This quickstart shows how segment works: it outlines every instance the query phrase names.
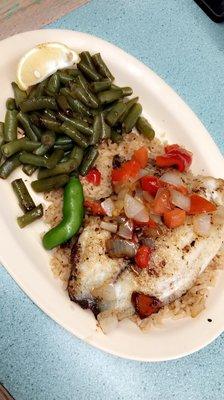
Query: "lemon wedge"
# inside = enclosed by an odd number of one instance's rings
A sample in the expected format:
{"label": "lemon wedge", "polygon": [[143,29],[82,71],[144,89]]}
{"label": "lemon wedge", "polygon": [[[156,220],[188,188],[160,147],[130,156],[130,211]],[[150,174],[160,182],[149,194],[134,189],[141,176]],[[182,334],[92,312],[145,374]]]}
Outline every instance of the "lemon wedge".
{"label": "lemon wedge", "polygon": [[23,90],[27,90],[31,86],[36,84],[42,81],[58,70],[71,66],[79,61],[78,53],[61,43],[51,42],[53,43],[46,43],[40,44],[35,47],[26,53],[20,60],[17,69],[17,74],[16,74],[18,86]]}

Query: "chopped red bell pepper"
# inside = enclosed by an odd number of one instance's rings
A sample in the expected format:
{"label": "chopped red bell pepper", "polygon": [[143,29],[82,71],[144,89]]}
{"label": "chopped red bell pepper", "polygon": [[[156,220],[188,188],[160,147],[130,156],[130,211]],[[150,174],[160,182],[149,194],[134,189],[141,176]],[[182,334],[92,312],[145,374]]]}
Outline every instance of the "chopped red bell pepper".
{"label": "chopped red bell pepper", "polygon": [[142,320],[143,319],[147,317],[148,317],[154,313],[157,313],[162,306],[162,304],[160,300],[155,297],[147,295],[137,292],[133,292],[132,295],[131,300],[136,312]]}
{"label": "chopped red bell pepper", "polygon": [[139,150],[134,151],[134,153],[132,157],[132,159],[136,161],[140,164],[141,168],[145,168],[147,166],[148,162],[148,150],[146,146],[144,146],[138,149]]}
{"label": "chopped red bell pepper", "polygon": [[91,168],[88,172],[86,176],[86,180],[90,183],[96,186],[99,186],[101,181],[101,174],[99,170],[98,169],[94,167],[95,168]]}
{"label": "chopped red bell pepper", "polygon": [[97,215],[101,216],[106,215],[106,214],[100,203],[98,201],[90,200],[92,199],[87,199],[84,201],[84,205],[87,209],[92,215]]}
{"label": "chopped red bell pepper", "polygon": [[184,224],[186,217],[186,213],[185,211],[178,208],[174,208],[176,209],[165,212],[163,216],[165,225],[169,228],[175,228],[180,226]]}
{"label": "chopped red bell pepper", "polygon": [[170,145],[165,147],[165,154],[160,156],[156,156],[156,165],[163,168],[168,167],[175,167],[181,172],[187,171],[189,168],[192,162],[192,153],[191,153],[183,148],[176,144],[172,145]]}
{"label": "chopped red bell pepper", "polygon": [[149,264],[150,258],[151,253],[152,251],[149,247],[145,245],[141,245],[138,249],[136,254],[135,257],[135,261],[138,267],[142,269],[147,268]]}
{"label": "chopped red bell pepper", "polygon": [[166,188],[160,188],[157,192],[155,199],[154,198],[153,209],[155,214],[163,215],[165,212],[171,210],[170,193],[168,189]]}
{"label": "chopped red bell pepper", "polygon": [[117,168],[112,170],[112,176],[111,174],[112,180],[112,182],[116,183],[117,182],[124,182],[128,180],[128,179],[132,177],[136,177],[141,167],[139,163],[135,160],[130,160],[121,165],[121,167]]}
{"label": "chopped red bell pepper", "polygon": [[151,195],[154,197],[155,197],[158,190],[161,186],[160,182],[158,178],[154,176],[146,175],[140,179],[140,182],[142,190],[146,191]]}
{"label": "chopped red bell pepper", "polygon": [[217,207],[216,206],[216,205],[204,198],[196,194],[192,194],[190,197],[191,203],[189,214],[193,214],[207,213],[215,211]]}

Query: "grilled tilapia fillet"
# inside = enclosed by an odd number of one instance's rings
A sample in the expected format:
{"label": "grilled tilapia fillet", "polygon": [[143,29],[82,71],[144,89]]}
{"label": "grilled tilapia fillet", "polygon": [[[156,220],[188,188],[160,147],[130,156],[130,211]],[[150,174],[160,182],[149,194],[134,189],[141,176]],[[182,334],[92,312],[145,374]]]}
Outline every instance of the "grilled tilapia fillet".
{"label": "grilled tilapia fillet", "polygon": [[[81,306],[93,308],[97,306],[97,311],[112,310],[121,313],[131,309],[135,313],[131,301],[132,292],[140,292],[157,298],[164,304],[171,302],[182,295],[193,285],[199,274],[203,271],[218,252],[224,240],[224,225],[212,225],[208,238],[199,236],[193,231],[192,217],[187,218],[185,225],[172,230],[167,230],[166,234],[159,237],[155,240],[155,249],[152,254],[150,265],[150,269],[144,269],[137,275],[124,258],[112,259],[106,253],[105,242],[110,237],[110,233],[99,228],[99,219],[90,217],[83,232],[80,236],[69,282],[68,290],[71,299],[80,303]],[[224,205],[224,180],[201,176],[193,179],[188,177],[188,184],[191,179],[191,189],[219,205]],[[109,287],[113,287],[113,296],[108,298],[108,291]]]}

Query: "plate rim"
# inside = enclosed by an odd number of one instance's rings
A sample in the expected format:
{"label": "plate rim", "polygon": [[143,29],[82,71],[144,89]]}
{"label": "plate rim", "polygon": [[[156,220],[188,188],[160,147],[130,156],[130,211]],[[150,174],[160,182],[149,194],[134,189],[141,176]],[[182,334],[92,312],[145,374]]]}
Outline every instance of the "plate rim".
{"label": "plate rim", "polygon": [[[176,101],[178,99],[178,104],[183,111],[191,116],[193,123],[198,125],[205,136],[208,143],[215,150],[220,162],[224,163],[221,151],[203,124],[192,110],[184,101],[162,78],[143,63],[133,56],[117,46],[103,39],[91,34],[65,29],[41,29],[39,30],[33,30],[20,33],[9,37],[1,41],[0,45],[13,41],[16,38],[25,36],[30,34],[35,35],[51,32],[64,32],[73,35],[80,35],[88,39],[95,39],[107,46],[110,46],[120,52],[121,55],[124,56],[143,70],[143,73],[150,73],[156,81],[156,84],[160,86],[167,91],[168,96]],[[41,302],[41,304],[29,288],[27,288],[25,284],[18,279],[18,275],[16,275],[7,260],[7,256],[2,255],[3,251],[2,245],[0,242],[1,258],[1,262],[9,274],[23,291],[39,308],[60,325],[75,336],[94,347],[116,356],[126,359],[148,362],[159,362],[181,358],[193,353],[205,347],[220,335],[224,330],[224,321],[223,324],[223,328],[218,329],[208,340],[196,348],[192,348],[192,351],[183,352],[175,356],[151,358],[147,357],[146,358],[133,355],[128,355],[124,352],[120,351],[115,351],[106,346],[95,343],[78,333],[74,333],[71,327],[70,327],[56,316],[53,311],[49,310],[47,303]],[[9,236],[13,236],[13,233],[7,229]]]}

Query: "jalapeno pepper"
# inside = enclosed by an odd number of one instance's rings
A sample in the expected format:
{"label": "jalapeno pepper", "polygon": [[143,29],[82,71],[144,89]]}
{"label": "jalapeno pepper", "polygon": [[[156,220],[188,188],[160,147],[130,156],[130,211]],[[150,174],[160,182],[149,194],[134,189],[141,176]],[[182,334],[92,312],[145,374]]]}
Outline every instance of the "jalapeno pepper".
{"label": "jalapeno pepper", "polygon": [[73,236],[77,233],[82,223],[84,212],[83,201],[84,203],[83,191],[82,186],[78,178],[72,177],[66,186],[64,191],[63,206],[63,219],[57,226],[53,228],[44,235],[43,240],[43,245],[45,249],[49,250],[69,240]]}

